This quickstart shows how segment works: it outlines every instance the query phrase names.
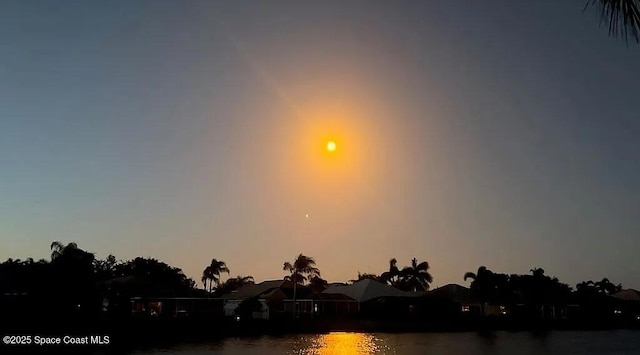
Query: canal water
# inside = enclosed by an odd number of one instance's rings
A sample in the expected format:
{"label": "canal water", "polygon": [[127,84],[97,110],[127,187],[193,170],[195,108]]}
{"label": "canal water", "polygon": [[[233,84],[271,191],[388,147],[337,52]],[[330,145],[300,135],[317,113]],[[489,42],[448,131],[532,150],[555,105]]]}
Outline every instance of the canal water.
{"label": "canal water", "polygon": [[524,332],[505,332],[501,331],[481,333],[473,332],[451,333],[361,333],[339,332],[323,334],[302,334],[296,335],[229,338],[212,341],[182,343],[134,350],[132,354],[146,355],[155,354],[186,354],[190,355],[209,354],[227,354],[231,355],[252,354],[386,354],[513,354],[520,355],[539,354],[640,354],[640,330],[610,330],[608,331],[552,331],[540,333]]}

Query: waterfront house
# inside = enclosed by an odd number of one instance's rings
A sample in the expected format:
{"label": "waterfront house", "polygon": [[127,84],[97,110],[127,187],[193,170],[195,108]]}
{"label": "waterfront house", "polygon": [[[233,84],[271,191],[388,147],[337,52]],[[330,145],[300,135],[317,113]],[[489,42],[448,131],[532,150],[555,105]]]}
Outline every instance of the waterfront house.
{"label": "waterfront house", "polygon": [[[293,282],[282,280],[270,280],[255,284],[247,284],[232,292],[222,295],[222,299],[224,299],[224,312],[225,316],[235,316],[236,309],[240,306],[242,302],[252,300],[257,300],[261,305],[260,309],[256,309],[253,313],[254,318],[264,319],[268,319],[283,313],[291,313],[293,309]],[[307,312],[312,312],[311,300],[309,297],[310,291],[307,287],[300,285],[296,285],[296,300],[299,304],[308,305],[308,307],[304,307]]]}
{"label": "waterfront house", "polygon": [[640,291],[632,289],[627,289],[617,292],[611,296],[617,300],[616,306],[613,312],[621,318],[628,321],[632,321],[637,324],[640,324]]}
{"label": "waterfront house", "polygon": [[425,295],[423,292],[410,292],[402,291],[390,286],[371,279],[363,279],[348,285],[336,285],[330,286],[322,292],[322,296],[326,297],[329,295],[339,295],[343,296],[343,302],[349,305],[349,312],[355,305],[357,312],[365,315],[384,316],[400,316],[415,312],[418,304],[422,303],[420,297]]}

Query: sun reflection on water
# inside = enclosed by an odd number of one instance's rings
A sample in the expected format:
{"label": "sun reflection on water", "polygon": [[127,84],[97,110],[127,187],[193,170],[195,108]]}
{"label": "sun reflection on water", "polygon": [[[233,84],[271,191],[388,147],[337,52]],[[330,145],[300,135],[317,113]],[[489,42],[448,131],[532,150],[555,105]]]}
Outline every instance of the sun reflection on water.
{"label": "sun reflection on water", "polygon": [[374,336],[370,334],[356,333],[347,333],[337,332],[320,335],[316,338],[312,340],[311,346],[305,350],[304,354],[311,355],[325,355],[348,354],[354,354],[359,355],[379,353],[382,349],[379,345],[379,340]]}

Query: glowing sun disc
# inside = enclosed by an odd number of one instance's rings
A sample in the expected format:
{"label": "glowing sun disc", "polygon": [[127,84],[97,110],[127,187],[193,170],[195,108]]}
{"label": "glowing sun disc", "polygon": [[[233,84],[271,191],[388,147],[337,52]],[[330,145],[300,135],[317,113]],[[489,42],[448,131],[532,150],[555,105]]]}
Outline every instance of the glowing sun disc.
{"label": "glowing sun disc", "polygon": [[333,141],[329,141],[328,143],[327,141],[326,149],[331,152],[335,151],[337,146],[336,147],[336,143]]}

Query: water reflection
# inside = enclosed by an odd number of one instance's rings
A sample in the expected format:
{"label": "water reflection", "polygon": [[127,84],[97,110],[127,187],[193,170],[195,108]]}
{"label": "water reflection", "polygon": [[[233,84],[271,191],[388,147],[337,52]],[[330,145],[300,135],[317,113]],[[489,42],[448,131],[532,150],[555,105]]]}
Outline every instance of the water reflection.
{"label": "water reflection", "polygon": [[360,333],[347,333],[338,332],[319,335],[312,340],[311,346],[304,351],[303,354],[325,355],[350,354],[360,355],[377,353],[382,350],[381,341],[372,334]]}
{"label": "water reflection", "polygon": [[498,331],[494,332],[426,333],[358,333],[338,332],[326,334],[295,334],[279,336],[239,337],[191,343],[183,343],[165,347],[138,348],[131,353],[142,355],[174,354],[187,355],[251,355],[255,354],[268,355],[294,354],[299,355],[326,354],[454,354],[484,355],[488,354],[509,355],[515,354],[522,355],[553,354],[551,355],[578,354],[640,354],[640,334],[638,330],[614,330],[610,331],[550,331],[545,333],[513,332]]}

